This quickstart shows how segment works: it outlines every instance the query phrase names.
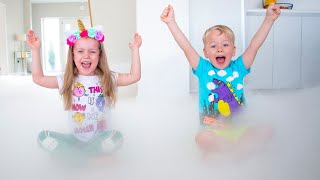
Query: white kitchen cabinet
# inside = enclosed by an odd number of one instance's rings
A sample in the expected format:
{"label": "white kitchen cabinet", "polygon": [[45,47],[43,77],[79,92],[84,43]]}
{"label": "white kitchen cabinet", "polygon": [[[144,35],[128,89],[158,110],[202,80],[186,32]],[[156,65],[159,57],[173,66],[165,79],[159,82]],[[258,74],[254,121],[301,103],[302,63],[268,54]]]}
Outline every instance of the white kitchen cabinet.
{"label": "white kitchen cabinet", "polygon": [[302,20],[302,55],[301,59],[303,60],[301,63],[301,83],[302,87],[309,87],[313,86],[318,85],[320,84],[320,77],[319,73],[320,67],[320,38],[319,34],[320,24],[320,17],[303,17]]}
{"label": "white kitchen cabinet", "polygon": [[[273,58],[273,88],[279,89],[280,88],[301,88],[300,82],[301,84],[300,76],[301,72],[300,71],[301,63],[300,65],[301,55],[301,17],[289,16],[280,16],[275,23],[273,31],[274,36],[273,47],[274,51]],[[272,58],[272,56],[269,57]]]}
{"label": "white kitchen cabinet", "polygon": [[[310,12],[302,11],[292,11],[283,11],[281,15],[274,24],[265,42],[259,50],[254,63],[251,68],[251,74],[246,79],[246,87],[249,89],[269,89],[292,88],[302,88],[320,84],[320,77],[317,73],[320,67],[320,63],[318,55],[320,51],[320,36],[318,36],[318,31],[320,27],[320,11],[314,11]],[[246,17],[245,30],[246,47],[248,46],[252,38],[262,23],[265,17],[265,10],[248,10]]]}

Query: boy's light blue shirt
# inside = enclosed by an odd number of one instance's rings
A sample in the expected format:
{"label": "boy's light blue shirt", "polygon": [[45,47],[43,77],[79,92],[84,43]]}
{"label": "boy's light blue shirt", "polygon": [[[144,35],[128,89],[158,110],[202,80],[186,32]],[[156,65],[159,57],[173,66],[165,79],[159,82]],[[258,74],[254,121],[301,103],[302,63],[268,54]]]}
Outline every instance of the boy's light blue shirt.
{"label": "boy's light blue shirt", "polygon": [[244,77],[250,73],[250,68],[246,69],[243,62],[242,56],[239,56],[236,60],[232,60],[229,65],[229,66],[222,70],[216,68],[207,60],[202,57],[201,56],[196,70],[192,69],[193,73],[198,77],[199,91],[199,107],[200,117],[206,117],[204,116],[215,118],[228,119],[239,110],[241,106],[245,105],[245,100],[243,88],[244,84]]}

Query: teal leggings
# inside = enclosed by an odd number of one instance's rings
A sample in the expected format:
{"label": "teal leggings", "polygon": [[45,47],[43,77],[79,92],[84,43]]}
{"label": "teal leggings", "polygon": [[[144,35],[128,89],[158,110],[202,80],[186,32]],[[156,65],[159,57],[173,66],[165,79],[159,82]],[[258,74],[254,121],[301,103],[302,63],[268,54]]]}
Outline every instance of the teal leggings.
{"label": "teal leggings", "polygon": [[123,141],[123,136],[119,131],[115,130],[108,131],[104,131],[100,132],[97,137],[88,142],[83,142],[79,140],[71,134],[65,134],[52,131],[42,131],[39,133],[37,142],[42,149],[55,155],[59,155],[69,157],[84,157],[111,154],[121,146]]}

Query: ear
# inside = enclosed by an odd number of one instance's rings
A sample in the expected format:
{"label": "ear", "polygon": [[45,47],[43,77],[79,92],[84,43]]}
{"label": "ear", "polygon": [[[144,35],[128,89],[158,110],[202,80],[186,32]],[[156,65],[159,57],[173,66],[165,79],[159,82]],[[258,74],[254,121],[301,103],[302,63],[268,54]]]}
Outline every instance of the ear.
{"label": "ear", "polygon": [[236,50],[236,46],[234,46],[233,55],[234,56],[235,56]]}
{"label": "ear", "polygon": [[203,48],[203,52],[206,59],[208,59],[208,57],[207,52],[205,48]]}

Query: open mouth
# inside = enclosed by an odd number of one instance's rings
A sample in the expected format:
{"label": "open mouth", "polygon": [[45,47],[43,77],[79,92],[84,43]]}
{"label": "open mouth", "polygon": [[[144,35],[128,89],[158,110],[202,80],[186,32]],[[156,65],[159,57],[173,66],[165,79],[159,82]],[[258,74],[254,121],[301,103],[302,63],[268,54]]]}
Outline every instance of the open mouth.
{"label": "open mouth", "polygon": [[87,68],[89,68],[91,66],[91,62],[85,61],[81,63],[82,67]]}
{"label": "open mouth", "polygon": [[218,56],[220,57],[216,57],[217,62],[220,63],[224,63],[226,58],[225,56]]}

